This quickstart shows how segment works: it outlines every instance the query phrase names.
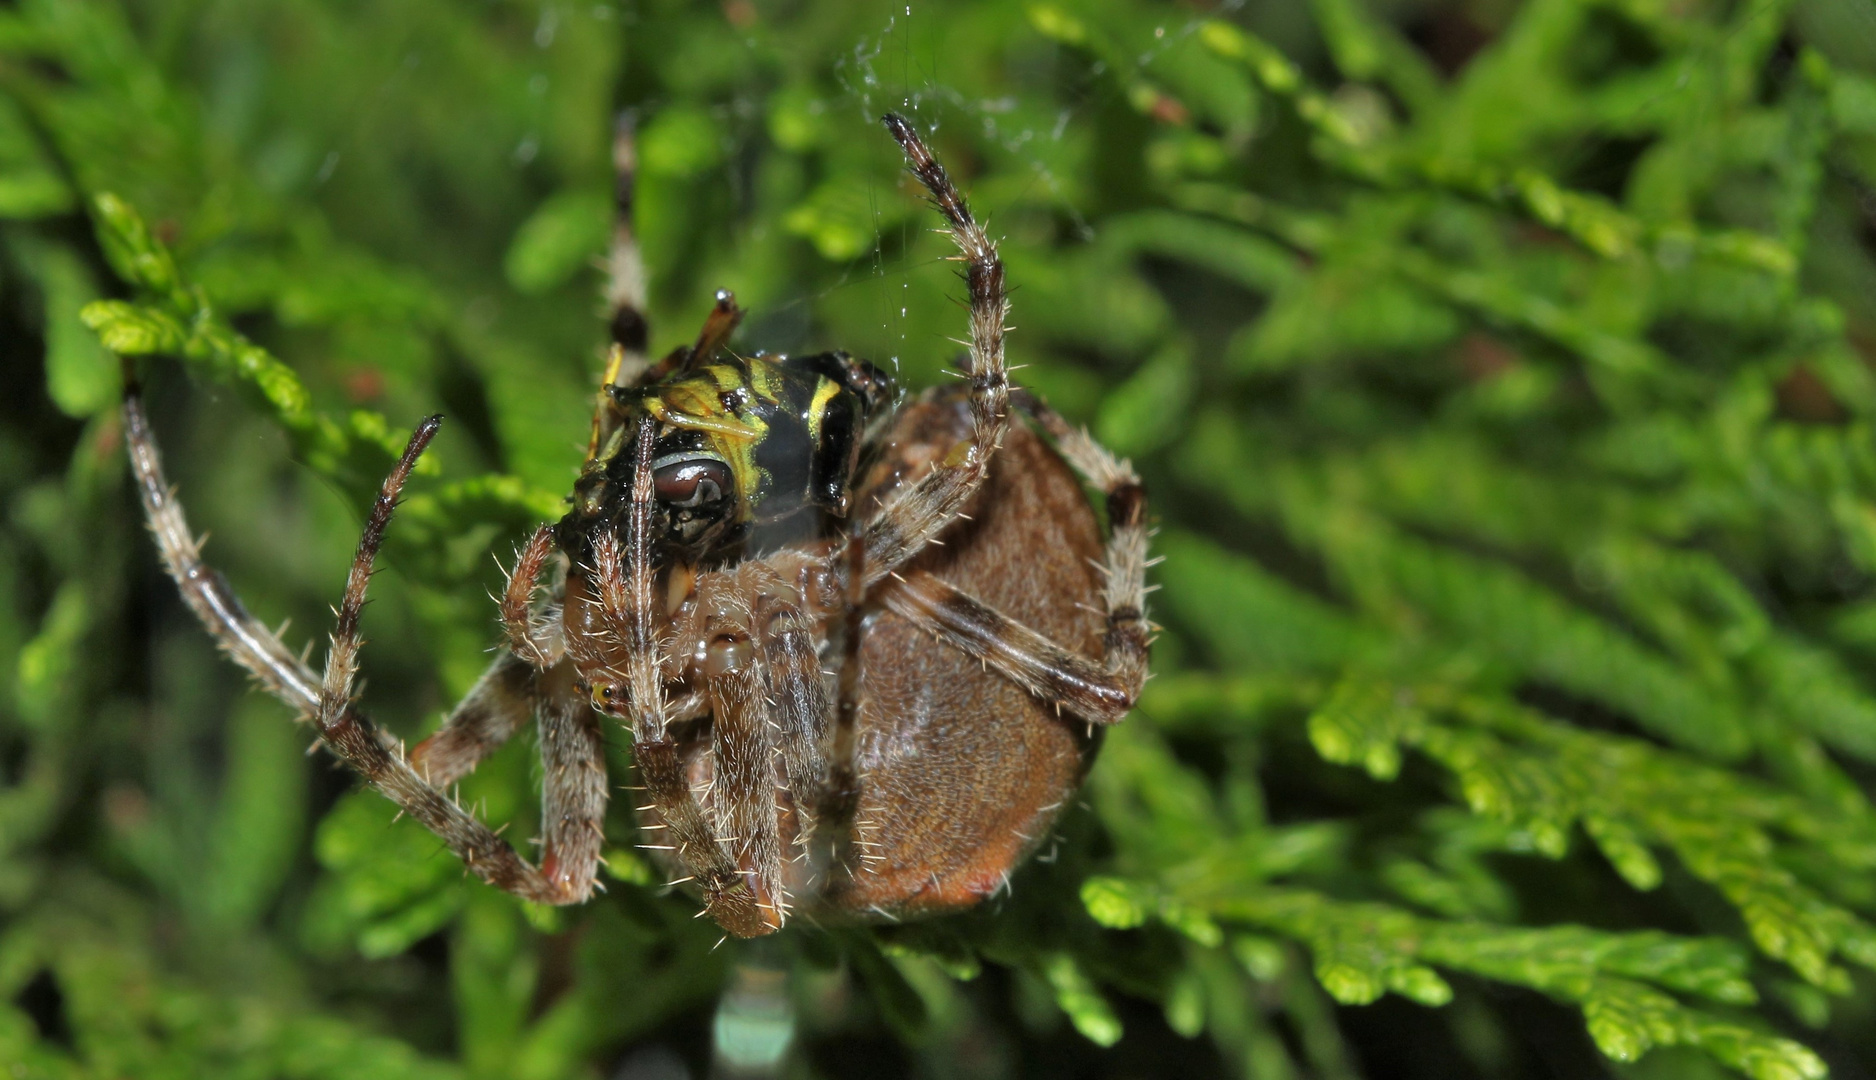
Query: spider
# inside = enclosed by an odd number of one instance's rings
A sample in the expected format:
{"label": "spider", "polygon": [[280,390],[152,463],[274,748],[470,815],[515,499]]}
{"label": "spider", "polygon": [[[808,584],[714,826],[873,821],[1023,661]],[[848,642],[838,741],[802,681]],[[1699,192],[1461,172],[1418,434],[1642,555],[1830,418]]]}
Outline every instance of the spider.
{"label": "spider", "polygon": [[[438,731],[408,753],[358,709],[353,692],[367,582],[402,488],[442,418],[419,424],[371,508],[351,567],[322,678],[247,613],[224,580],[206,565],[163,474],[134,379],[125,390],[126,437],[142,502],[168,571],[224,651],[315,725],[321,742],[441,840],[484,882],[546,905],[583,902],[596,887],[608,788],[601,747],[606,719],[626,726],[646,801],[636,809],[647,844],[727,932],[747,938],[778,930],[797,909],[827,917],[894,918],[966,906],[1004,886],[1078,785],[1103,727],[1125,717],[1148,674],[1146,494],[1133,470],[1008,380],[1003,355],[1007,298],[998,250],[910,123],[883,117],[960,251],[970,316],[966,384],[900,404],[890,377],[846,353],[741,356],[727,346],[743,312],[721,291],[695,343],[648,363],[642,268],[630,227],[634,156],[629,119],[615,135],[618,215],[609,264],[612,343],[583,467],[564,518],[525,541],[499,603],[506,647]],[[543,763],[542,855],[533,865],[445,791],[533,717]],[[1105,493],[1108,535],[1104,544],[1076,475]],[[1055,444],[1010,417],[1016,407]]]}

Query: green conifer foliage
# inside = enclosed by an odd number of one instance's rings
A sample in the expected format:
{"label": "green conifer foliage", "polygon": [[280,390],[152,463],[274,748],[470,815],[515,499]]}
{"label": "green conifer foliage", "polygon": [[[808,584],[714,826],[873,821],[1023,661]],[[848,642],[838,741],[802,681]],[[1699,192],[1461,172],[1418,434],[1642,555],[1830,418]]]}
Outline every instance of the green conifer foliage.
{"label": "green conifer foliage", "polygon": [[[1633,1076],[1855,1077],[1876,1053],[1876,257],[1876,20],[1859,0],[1325,0],[1176,5],[1156,2],[447,0],[21,0],[0,10],[0,1077],[562,1078],[625,1075],[647,1046],[795,1075]],[[320,639],[365,507],[418,416],[450,416],[392,529],[364,656],[374,714],[416,739],[487,662],[497,555],[560,508],[578,465],[603,338],[596,261],[608,243],[612,114],[639,111],[639,230],[651,276],[654,353],[690,339],[719,287],[753,312],[742,342],[771,350],[841,347],[892,365],[914,389],[942,380],[963,321],[944,256],[877,115],[913,114],[1005,242],[1019,377],[1141,467],[1155,495],[1157,678],[1105,749],[1053,846],[981,911],[908,926],[811,930],[726,945],[637,853],[628,800],[614,798],[604,896],[578,909],[536,909],[472,881],[429,835],[316,755],[284,709],[241,686],[161,578],[121,462],[120,362],[145,372],[158,434],[209,552],[259,614]],[[538,770],[523,739],[464,781],[462,796],[524,841],[536,824]],[[629,739],[611,739],[614,777],[629,776]]]}

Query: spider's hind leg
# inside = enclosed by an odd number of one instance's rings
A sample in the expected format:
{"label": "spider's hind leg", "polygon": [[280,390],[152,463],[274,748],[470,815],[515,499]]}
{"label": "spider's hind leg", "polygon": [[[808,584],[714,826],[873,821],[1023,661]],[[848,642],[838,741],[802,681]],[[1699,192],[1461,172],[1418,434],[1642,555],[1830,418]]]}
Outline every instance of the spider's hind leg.
{"label": "spider's hind leg", "polygon": [[[786,917],[787,901],[781,880],[783,852],[778,828],[774,755],[779,751],[781,726],[774,717],[774,699],[763,661],[766,644],[755,606],[762,594],[751,568],[698,583],[698,607],[707,613],[703,624],[705,685],[713,713],[711,754],[714,770],[711,809],[716,834],[713,843],[726,855],[745,885],[757,921],[748,928],[762,932],[779,927]],[[713,913],[722,903],[712,898]]]}
{"label": "spider's hind leg", "polygon": [[1092,723],[1116,723],[1130,710],[1147,679],[1151,626],[1146,613],[1147,526],[1145,489],[1129,464],[1117,458],[1029,394],[1019,391],[1015,399],[1055,440],[1063,459],[1105,495],[1110,532],[1101,569],[1105,579],[1102,595],[1106,624],[1100,660],[1083,657],[924,570],[910,571],[883,588],[880,595],[887,607],[1008,677],[1039,698]]}
{"label": "spider's hind leg", "polygon": [[[844,617],[845,599],[821,570],[818,558],[798,552],[782,552],[759,562],[745,563],[736,572],[752,596],[761,665],[766,675],[769,709],[782,782],[792,803],[796,821],[789,868],[776,868],[784,887],[779,901],[786,916],[789,886],[819,898],[843,885],[833,870],[846,864],[845,844],[854,806],[853,741],[849,713],[839,712],[822,671],[818,627],[828,615]],[[858,672],[856,662],[841,669],[843,691],[848,670]]]}

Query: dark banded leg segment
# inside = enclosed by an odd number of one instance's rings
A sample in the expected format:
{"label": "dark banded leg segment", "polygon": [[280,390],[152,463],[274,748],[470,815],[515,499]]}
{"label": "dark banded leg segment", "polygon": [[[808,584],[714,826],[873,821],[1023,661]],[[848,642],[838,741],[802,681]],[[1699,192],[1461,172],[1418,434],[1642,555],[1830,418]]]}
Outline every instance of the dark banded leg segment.
{"label": "dark banded leg segment", "polygon": [[635,139],[636,111],[623,109],[615,118],[612,157],[614,172],[614,208],[613,229],[607,261],[606,302],[611,343],[622,353],[622,368],[614,374],[612,385],[629,385],[646,364],[649,332],[646,316],[646,273],[634,229],[637,160]]}
{"label": "dark banded leg segment", "polygon": [[617,430],[622,417],[614,403],[612,388],[635,385],[648,370],[649,325],[646,316],[646,273],[633,226],[636,186],[636,112],[624,109],[615,118],[612,154],[614,170],[613,229],[605,263],[606,279],[604,298],[610,338],[606,367],[597,396],[588,459],[594,459]]}
{"label": "dark banded leg segment", "polygon": [[[867,560],[864,531],[852,527],[844,550],[846,591],[841,616],[840,663],[833,729],[830,741],[827,777],[816,813],[829,837],[826,856],[830,867],[844,867],[853,875],[866,862],[864,855],[857,863],[854,858],[856,816],[861,792],[858,771],[858,725],[863,679],[864,586]],[[828,877],[826,890],[837,895],[849,882]]]}

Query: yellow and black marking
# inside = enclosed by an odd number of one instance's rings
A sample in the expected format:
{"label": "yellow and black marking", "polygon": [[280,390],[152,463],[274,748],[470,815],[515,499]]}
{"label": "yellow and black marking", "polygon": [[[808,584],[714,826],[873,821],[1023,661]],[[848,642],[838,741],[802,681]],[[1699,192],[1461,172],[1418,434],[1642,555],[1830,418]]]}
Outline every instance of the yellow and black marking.
{"label": "yellow and black marking", "polygon": [[573,552],[588,551],[593,534],[622,522],[633,482],[632,417],[648,414],[658,422],[652,454],[660,519],[657,533],[682,561],[700,564],[733,555],[754,530],[811,509],[839,518],[847,512],[850,485],[868,420],[891,400],[891,380],[871,365],[839,351],[802,357],[766,356],[740,357],[700,338],[701,351],[693,350],[647,387],[611,388],[617,423],[611,423],[605,445],[596,447],[575,490],[573,510],[559,528],[563,546]]}

